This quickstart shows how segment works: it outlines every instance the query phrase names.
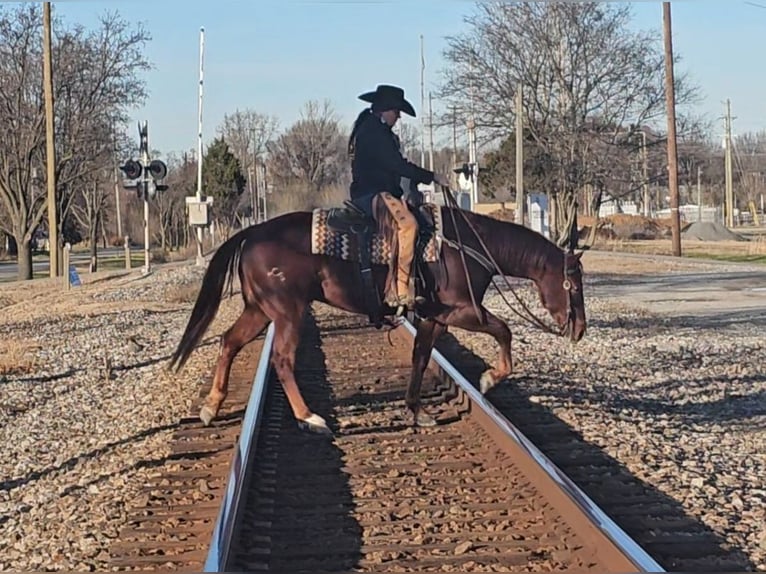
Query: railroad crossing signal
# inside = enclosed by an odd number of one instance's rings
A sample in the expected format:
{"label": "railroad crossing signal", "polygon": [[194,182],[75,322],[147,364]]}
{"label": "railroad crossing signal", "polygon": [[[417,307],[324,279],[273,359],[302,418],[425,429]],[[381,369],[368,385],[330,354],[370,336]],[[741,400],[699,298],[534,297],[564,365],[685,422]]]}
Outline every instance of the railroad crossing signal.
{"label": "railroad crossing signal", "polygon": [[[119,168],[125,175],[129,182],[123,183],[123,187],[130,189],[135,187],[139,198],[143,197],[145,193],[147,198],[154,198],[157,191],[165,191],[169,188],[167,184],[157,183],[167,177],[168,169],[164,162],[160,160],[152,160],[146,167],[138,160],[129,159]],[[146,177],[147,174],[152,178]]]}

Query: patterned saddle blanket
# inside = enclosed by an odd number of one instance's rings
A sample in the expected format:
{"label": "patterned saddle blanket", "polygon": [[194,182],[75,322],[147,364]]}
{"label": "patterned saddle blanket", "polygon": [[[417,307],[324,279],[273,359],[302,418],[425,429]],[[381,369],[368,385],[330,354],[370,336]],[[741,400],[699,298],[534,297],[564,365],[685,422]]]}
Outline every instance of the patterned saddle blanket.
{"label": "patterned saddle blanket", "polygon": [[[318,208],[313,210],[312,215],[311,244],[312,254],[325,255],[343,260],[356,262],[360,260],[359,248],[356,235],[352,230],[352,226],[364,226],[368,220],[345,209],[333,208]],[[422,254],[423,262],[438,262],[441,253],[442,231],[441,211],[439,206],[434,204],[424,204],[421,208],[434,223],[434,232],[429,239]],[[371,260],[373,264],[382,265],[388,265],[391,257],[391,245],[387,238],[373,231],[371,250]]]}

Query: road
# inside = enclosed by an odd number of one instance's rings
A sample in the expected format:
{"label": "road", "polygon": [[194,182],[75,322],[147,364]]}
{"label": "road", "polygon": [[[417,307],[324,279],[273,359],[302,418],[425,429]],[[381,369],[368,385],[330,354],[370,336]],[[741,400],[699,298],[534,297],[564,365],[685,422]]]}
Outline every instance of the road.
{"label": "road", "polygon": [[589,293],[618,299],[628,303],[635,303],[660,314],[694,323],[701,327],[712,327],[734,323],[750,323],[766,326],[766,267],[759,267],[733,264],[722,264],[718,268],[703,271],[699,269],[678,270],[673,272],[652,272],[648,270],[629,274],[607,273],[593,278],[588,288]]}
{"label": "road", "polygon": [[[14,262],[0,262],[0,282],[13,280],[17,277],[18,271],[18,265]],[[90,260],[90,256],[89,252],[72,252],[70,258],[71,262],[77,267],[83,265],[87,265]],[[117,247],[108,247],[107,249],[98,249],[98,255],[100,259],[106,257],[124,256],[124,249]],[[49,261],[46,257],[46,259],[33,260],[34,273],[48,273],[49,269]],[[137,251],[134,247],[133,251],[134,255]]]}

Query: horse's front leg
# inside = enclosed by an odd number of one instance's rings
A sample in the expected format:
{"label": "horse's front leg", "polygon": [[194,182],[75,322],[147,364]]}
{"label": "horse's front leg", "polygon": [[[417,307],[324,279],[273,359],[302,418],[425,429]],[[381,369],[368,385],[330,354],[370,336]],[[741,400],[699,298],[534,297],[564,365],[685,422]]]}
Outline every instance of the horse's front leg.
{"label": "horse's front leg", "polygon": [[512,359],[511,352],[512,334],[506,323],[481,306],[480,309],[484,315],[485,320],[483,324],[479,321],[473,307],[469,305],[453,310],[444,320],[450,326],[454,326],[470,331],[487,333],[495,339],[499,347],[498,361],[495,368],[491,368],[483,372],[479,381],[482,394],[486,393],[511,374],[512,370]]}
{"label": "horse's front leg", "polygon": [[408,408],[412,411],[415,425],[425,427],[436,425],[436,420],[422,408],[420,395],[423,376],[429,361],[436,340],[446,329],[445,325],[432,319],[424,319],[418,325],[413,348],[411,377],[407,390],[405,402]]}

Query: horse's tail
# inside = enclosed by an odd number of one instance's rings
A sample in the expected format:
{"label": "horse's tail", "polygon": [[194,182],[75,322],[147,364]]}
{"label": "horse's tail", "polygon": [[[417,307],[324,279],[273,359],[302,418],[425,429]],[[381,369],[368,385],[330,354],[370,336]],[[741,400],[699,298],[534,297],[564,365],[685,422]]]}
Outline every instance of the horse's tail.
{"label": "horse's tail", "polygon": [[218,248],[211,259],[206,271],[193,309],[184,332],[176,350],[171,357],[170,368],[181,369],[205,333],[215,317],[221,302],[224,289],[232,286],[235,273],[237,271],[244,244],[255,228],[249,228],[236,233]]}

